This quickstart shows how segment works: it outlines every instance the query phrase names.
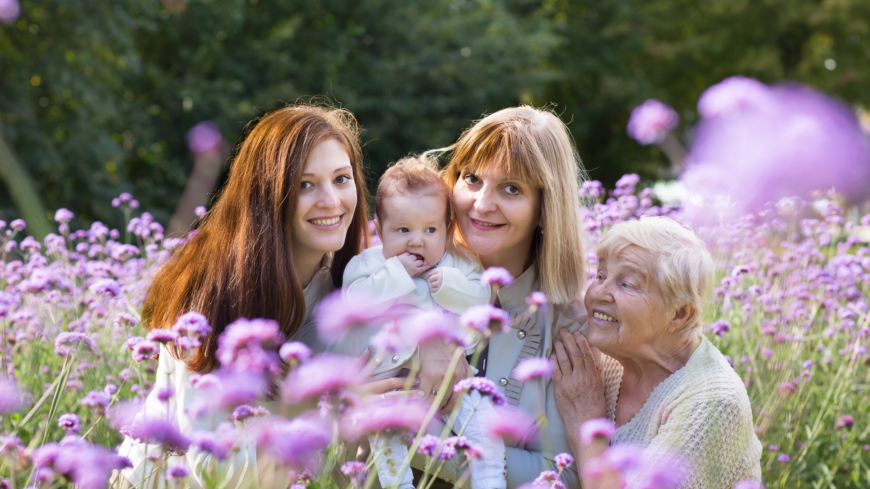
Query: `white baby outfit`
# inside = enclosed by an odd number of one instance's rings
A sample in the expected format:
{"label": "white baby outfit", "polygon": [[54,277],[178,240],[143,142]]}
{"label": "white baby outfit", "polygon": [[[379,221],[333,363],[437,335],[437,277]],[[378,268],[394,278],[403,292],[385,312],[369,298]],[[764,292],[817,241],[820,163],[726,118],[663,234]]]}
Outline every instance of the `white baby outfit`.
{"label": "white baby outfit", "polygon": [[[363,298],[370,300],[375,311],[381,312],[393,307],[407,307],[427,311],[445,311],[456,324],[456,317],[469,307],[488,303],[491,295],[490,286],[481,282],[482,266],[477,262],[454,253],[446,253],[437,266],[442,272],[442,285],[436,293],[432,293],[427,274],[412,278],[397,257],[385,259],[382,246],[377,246],[365,250],[349,262],[343,276],[343,296],[348,299]],[[473,489],[504,489],[506,484],[503,474],[505,446],[503,441],[485,436],[483,420],[496,414],[489,399],[472,390],[471,395],[464,396],[456,420],[456,429],[466,426],[462,432],[482,453],[481,460],[471,460],[471,481]],[[398,473],[408,454],[408,448],[398,436],[387,437],[381,436],[370,439],[380,483],[384,487],[413,488],[413,476],[410,468]],[[409,347],[387,359],[382,352],[375,352],[375,377],[384,378],[395,376],[400,369],[409,367],[415,348]],[[346,345],[369,345],[358,337],[341,340]],[[335,350],[348,349],[340,346]]]}

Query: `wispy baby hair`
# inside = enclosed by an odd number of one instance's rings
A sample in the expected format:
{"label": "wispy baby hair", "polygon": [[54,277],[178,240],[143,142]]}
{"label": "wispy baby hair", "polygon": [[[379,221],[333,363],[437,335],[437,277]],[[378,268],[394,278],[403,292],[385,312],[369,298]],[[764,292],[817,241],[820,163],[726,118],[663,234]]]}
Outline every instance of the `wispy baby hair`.
{"label": "wispy baby hair", "polygon": [[375,199],[375,212],[378,219],[382,221],[386,218],[384,203],[387,198],[395,193],[423,195],[440,195],[444,197],[446,205],[445,219],[448,224],[452,223],[452,210],[450,194],[450,189],[441,177],[435,161],[425,156],[409,156],[398,161],[387,169],[379,181]]}

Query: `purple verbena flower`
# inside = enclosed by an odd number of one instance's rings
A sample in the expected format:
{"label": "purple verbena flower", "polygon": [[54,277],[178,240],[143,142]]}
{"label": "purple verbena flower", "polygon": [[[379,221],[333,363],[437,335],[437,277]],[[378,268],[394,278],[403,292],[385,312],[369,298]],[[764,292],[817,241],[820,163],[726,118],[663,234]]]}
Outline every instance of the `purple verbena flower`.
{"label": "purple verbena flower", "polygon": [[533,312],[537,311],[538,309],[542,310],[546,310],[548,303],[548,299],[546,295],[542,292],[538,291],[534,291],[525,299],[526,303],[530,305],[530,311]]}
{"label": "purple verbena flower", "polygon": [[679,118],[676,112],[668,106],[654,99],[649,99],[639,106],[633,109],[628,123],[627,130],[629,135],[643,145],[657,144],[663,141],[667,133],[677,125]]}
{"label": "purple verbena flower", "polygon": [[297,364],[305,361],[311,356],[312,352],[310,348],[303,343],[295,341],[287,342],[282,345],[279,351],[279,356],[281,360],[288,364],[295,363]]}
{"label": "purple verbena flower", "polygon": [[288,375],[284,383],[283,396],[285,402],[295,403],[329,394],[334,394],[355,385],[359,381],[359,377],[362,367],[356,359],[337,355],[322,354],[314,357],[302,364]]}
{"label": "purple verbena flower", "polygon": [[267,416],[271,414],[267,409],[261,406],[253,407],[249,405],[241,405],[236,407],[230,417],[234,421],[240,422],[249,418],[261,416]]}
{"label": "purple verbena flower", "polygon": [[851,429],[855,422],[854,416],[846,414],[848,415],[842,415],[838,420],[835,425],[836,429],[840,430],[845,429]]}
{"label": "purple verbena flower", "polygon": [[554,459],[556,466],[561,470],[568,468],[573,465],[574,461],[573,456],[567,453],[561,453],[556,455]]}
{"label": "purple verbena flower", "polygon": [[597,438],[602,438],[609,442],[616,430],[614,422],[606,418],[597,418],[586,421],[581,425],[580,432],[581,442],[585,445],[589,445]]}
{"label": "purple verbena flower", "polygon": [[5,415],[12,414],[22,407],[22,399],[20,390],[15,379],[11,379],[4,376],[0,376],[0,414]]}
{"label": "purple verbena flower", "polygon": [[101,279],[94,282],[89,288],[91,292],[97,295],[105,295],[107,296],[116,297],[121,294],[121,289],[120,285],[116,280],[110,279]]}
{"label": "purple verbena flower", "polygon": [[487,420],[487,433],[491,436],[514,440],[522,444],[528,443],[536,439],[539,433],[539,429],[536,420],[523,411],[518,409],[496,408],[497,415],[491,419]]}
{"label": "purple verbena flower", "polygon": [[70,348],[83,343],[92,353],[96,353],[97,349],[96,342],[87,334],[79,332],[62,332],[55,338],[55,353],[61,356],[66,356],[69,352]]}
{"label": "purple verbena flower", "polygon": [[417,451],[419,453],[431,457],[435,455],[440,445],[440,440],[436,435],[427,434],[422,436],[418,444]]}
{"label": "purple verbena flower", "polygon": [[552,361],[548,358],[535,357],[522,360],[515,368],[512,375],[518,380],[522,382],[526,382],[532,379],[539,378],[544,379],[549,378],[552,374],[554,366]]}
{"label": "purple verbena flower", "polygon": [[507,400],[495,384],[490,380],[484,377],[472,377],[459,380],[454,386],[454,392],[469,392],[473,390],[477,391],[483,396],[490,397],[493,405],[503,405]]}
{"label": "purple verbena flower", "polygon": [[514,278],[507,269],[500,267],[490,267],[485,270],[481,276],[481,281],[486,284],[498,287],[504,287],[511,283],[514,279]]}
{"label": "purple verbena flower", "polygon": [[69,210],[64,208],[59,208],[56,212],[54,216],[55,221],[59,223],[68,223],[74,218],[74,214]]}
{"label": "purple verbena flower", "polygon": [[476,305],[469,308],[460,316],[460,324],[465,327],[475,330],[485,335],[489,335],[493,332],[500,332],[504,333],[510,331],[511,321],[511,317],[506,311],[487,304],[482,305]]}
{"label": "purple verbena flower", "polygon": [[71,413],[67,413],[62,415],[58,418],[58,426],[63,429],[68,433],[79,433],[81,429],[79,418],[76,414]]}

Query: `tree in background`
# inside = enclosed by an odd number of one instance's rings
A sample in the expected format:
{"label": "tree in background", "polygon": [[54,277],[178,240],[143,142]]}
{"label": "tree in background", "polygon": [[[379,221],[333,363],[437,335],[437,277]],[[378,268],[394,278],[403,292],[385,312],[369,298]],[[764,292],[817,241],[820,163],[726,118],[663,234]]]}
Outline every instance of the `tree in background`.
{"label": "tree in background", "polygon": [[[46,209],[69,207],[85,222],[99,220],[116,223],[121,219],[108,202],[122,191],[130,191],[162,222],[167,223],[192,172],[194,159],[185,140],[188,129],[205,120],[215,121],[227,141],[237,141],[249,120],[301,97],[318,95],[355,112],[365,130],[367,163],[374,181],[387,164],[409,153],[449,145],[469,123],[483,114],[520,103],[553,104],[572,130],[591,176],[609,183],[628,171],[650,179],[667,177],[667,162],[656,148],[640,147],[624,135],[630,109],[650,96],[669,101],[689,123],[694,117],[694,104],[703,88],[737,73],[768,81],[796,78],[860,104],[865,98],[869,7],[852,2],[821,3],[811,0],[750,0],[699,2],[687,0],[443,0],[415,2],[325,0],[320,2],[249,0],[157,0],[93,2],[23,0],[18,20],[0,26],[0,133],[27,172]],[[0,192],[0,210],[8,219],[18,215],[9,194]]]}

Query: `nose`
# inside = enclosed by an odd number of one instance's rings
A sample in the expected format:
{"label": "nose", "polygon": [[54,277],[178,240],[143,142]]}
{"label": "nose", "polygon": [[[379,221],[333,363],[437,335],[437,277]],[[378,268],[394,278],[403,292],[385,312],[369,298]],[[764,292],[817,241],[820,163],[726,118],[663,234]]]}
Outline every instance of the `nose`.
{"label": "nose", "polygon": [[613,296],[611,288],[613,283],[609,280],[605,280],[600,283],[596,278],[588,288],[587,293],[594,302],[607,303],[613,302]]}
{"label": "nose", "polygon": [[411,247],[419,247],[423,246],[424,243],[422,237],[419,233],[412,233],[410,237],[409,238],[408,245]]}
{"label": "nose", "polygon": [[330,184],[322,186],[318,195],[317,203],[317,207],[327,209],[335,208],[338,204],[338,199],[336,189]]}
{"label": "nose", "polygon": [[494,197],[492,187],[486,184],[484,184],[475,194],[474,209],[477,213],[484,214],[494,212],[497,208]]}

